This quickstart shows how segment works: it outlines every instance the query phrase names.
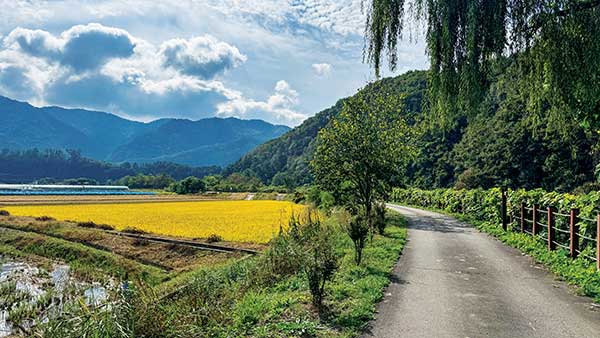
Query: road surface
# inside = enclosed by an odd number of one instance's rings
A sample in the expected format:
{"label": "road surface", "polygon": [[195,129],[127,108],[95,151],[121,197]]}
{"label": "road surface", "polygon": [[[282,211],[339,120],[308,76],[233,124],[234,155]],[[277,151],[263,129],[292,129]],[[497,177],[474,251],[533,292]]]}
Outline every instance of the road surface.
{"label": "road surface", "polygon": [[445,215],[417,209],[389,205],[393,209],[400,212],[409,220],[409,240],[393,273],[392,282],[378,308],[378,313],[363,337],[396,337],[419,338],[469,337],[518,338],[536,337],[545,338],[600,338],[600,309],[593,305],[591,299],[574,295],[572,288],[556,280],[554,276],[530,258],[469,226]]}

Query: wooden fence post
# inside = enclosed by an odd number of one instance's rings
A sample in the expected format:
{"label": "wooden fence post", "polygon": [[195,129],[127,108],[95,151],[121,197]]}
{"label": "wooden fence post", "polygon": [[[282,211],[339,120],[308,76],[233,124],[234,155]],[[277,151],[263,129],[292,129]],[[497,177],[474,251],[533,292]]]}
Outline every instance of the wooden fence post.
{"label": "wooden fence post", "polygon": [[538,204],[534,204],[533,207],[533,214],[532,231],[532,235],[535,236],[537,235],[539,231],[538,226],[538,217],[539,219],[538,210],[539,206]]}
{"label": "wooden fence post", "polygon": [[596,240],[597,247],[596,250],[596,260],[597,270],[600,270],[600,212],[597,216],[597,221]]}
{"label": "wooden fence post", "polygon": [[554,207],[549,207],[547,208],[548,218],[548,249],[550,250],[554,250],[556,249],[555,240],[555,224]]}
{"label": "wooden fence post", "polygon": [[521,203],[520,214],[520,220],[521,232],[524,232],[525,230],[525,203],[523,202]]}
{"label": "wooden fence post", "polygon": [[507,199],[506,192],[503,188],[502,190],[501,203],[501,213],[502,229],[507,232]]}
{"label": "wooden fence post", "polygon": [[571,209],[570,214],[570,256],[575,259],[578,255],[579,245],[579,229],[577,224],[578,222],[577,218],[579,211],[578,209]]}

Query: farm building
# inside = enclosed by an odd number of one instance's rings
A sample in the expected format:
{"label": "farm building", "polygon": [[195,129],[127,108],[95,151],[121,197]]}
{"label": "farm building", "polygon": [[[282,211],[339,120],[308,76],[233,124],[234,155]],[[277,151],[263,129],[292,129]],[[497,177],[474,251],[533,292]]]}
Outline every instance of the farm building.
{"label": "farm building", "polygon": [[150,194],[152,193],[132,191],[126,186],[110,186],[88,185],[45,185],[23,184],[0,184],[0,195],[131,195]]}

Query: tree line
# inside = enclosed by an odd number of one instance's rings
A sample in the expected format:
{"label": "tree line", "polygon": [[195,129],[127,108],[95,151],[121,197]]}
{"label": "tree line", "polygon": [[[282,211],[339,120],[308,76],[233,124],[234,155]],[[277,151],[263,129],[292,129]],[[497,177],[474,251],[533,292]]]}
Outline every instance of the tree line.
{"label": "tree line", "polygon": [[7,183],[27,183],[40,182],[56,183],[71,179],[83,178],[102,183],[109,183],[120,179],[126,176],[134,176],[139,174],[156,176],[166,175],[178,180],[189,176],[200,177],[220,173],[221,167],[193,167],[167,162],[160,162],[140,164],[127,162],[119,164],[114,164],[90,159],[82,156],[80,152],[76,150],[45,149],[15,150],[3,149],[0,153],[0,182]]}

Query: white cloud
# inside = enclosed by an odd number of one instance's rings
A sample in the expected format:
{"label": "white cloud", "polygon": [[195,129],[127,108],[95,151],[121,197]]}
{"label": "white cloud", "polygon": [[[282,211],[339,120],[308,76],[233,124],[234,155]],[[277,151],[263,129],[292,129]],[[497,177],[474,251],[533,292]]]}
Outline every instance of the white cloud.
{"label": "white cloud", "polygon": [[135,47],[134,39],[124,30],[93,23],[85,25],[76,25],[65,31],[58,37],[42,30],[32,30],[21,28],[14,29],[4,40],[4,45],[11,49],[18,50],[30,56],[39,57],[70,67],[78,71],[88,70],[98,68],[112,58],[124,58],[132,55]]}
{"label": "white cloud", "polygon": [[326,76],[330,74],[332,69],[332,67],[330,64],[326,63],[318,63],[316,64],[312,64],[312,68],[316,75],[321,76]]}
{"label": "white cloud", "polygon": [[195,119],[214,116],[217,104],[241,98],[243,94],[227,87],[223,82],[211,79],[217,74],[242,64],[247,58],[237,48],[210,36],[193,37],[189,39],[171,39],[158,46],[133,36],[124,30],[97,24],[72,26],[58,36],[42,30],[14,29],[2,42],[6,48],[0,51],[0,94],[41,104],[55,104],[71,107],[80,107],[106,110],[133,118],[137,116],[146,120],[150,117],[183,117]]}
{"label": "white cloud", "polygon": [[[0,43],[17,27],[30,28],[31,36],[25,46],[42,48],[25,53],[18,44],[4,49],[0,45],[0,58],[4,71],[0,93],[42,104],[70,105],[118,112],[122,115],[139,116],[184,116],[198,118],[215,113],[216,105],[239,97],[243,101],[268,103],[270,96],[276,96],[272,85],[281,79],[293,79],[294,89],[302,93],[302,101],[291,107],[292,112],[314,113],[333,104],[339,98],[353,93],[373,76],[368,66],[361,63],[362,38],[364,18],[360,8],[361,0],[99,0],[90,1],[69,0],[5,0],[0,15]],[[105,27],[118,27],[131,36],[133,55],[96,58],[87,68],[82,65],[77,70],[54,54],[61,53],[65,43],[63,33],[78,25],[85,25],[94,21]],[[423,44],[400,43],[399,48],[401,60],[397,71],[428,67]],[[217,57],[203,59],[198,56],[214,50],[209,47],[199,52],[192,44],[193,38],[207,34],[238,50],[246,62],[233,52],[216,53]],[[162,44],[173,39],[183,39],[182,49],[172,66],[165,66],[160,50]],[[336,76],[324,76],[317,81],[312,66],[327,60]],[[52,94],[69,80],[73,97],[79,91],[81,98],[77,100],[64,94],[57,96]],[[25,81],[27,90],[6,90],[13,82]],[[93,89],[92,79],[99,79],[103,86]],[[89,94],[80,92],[77,85],[90,90]],[[225,89],[219,91],[217,82]]]}
{"label": "white cloud", "polygon": [[237,67],[244,63],[248,59],[237,48],[225,42],[219,40],[209,35],[204,35],[187,40],[183,39],[174,39],[166,41],[161,46],[160,51],[164,65],[179,70],[183,73],[199,76],[204,79],[209,79],[220,73],[232,68]]}
{"label": "white cloud", "polygon": [[299,102],[299,95],[285,80],[279,80],[275,86],[275,92],[264,101],[257,101],[245,98],[240,94],[232,100],[222,103],[218,105],[218,116],[227,117],[231,116],[235,117],[252,119],[253,118],[260,118],[272,123],[281,123],[289,125],[296,125],[302,122],[307,116],[295,110]]}

